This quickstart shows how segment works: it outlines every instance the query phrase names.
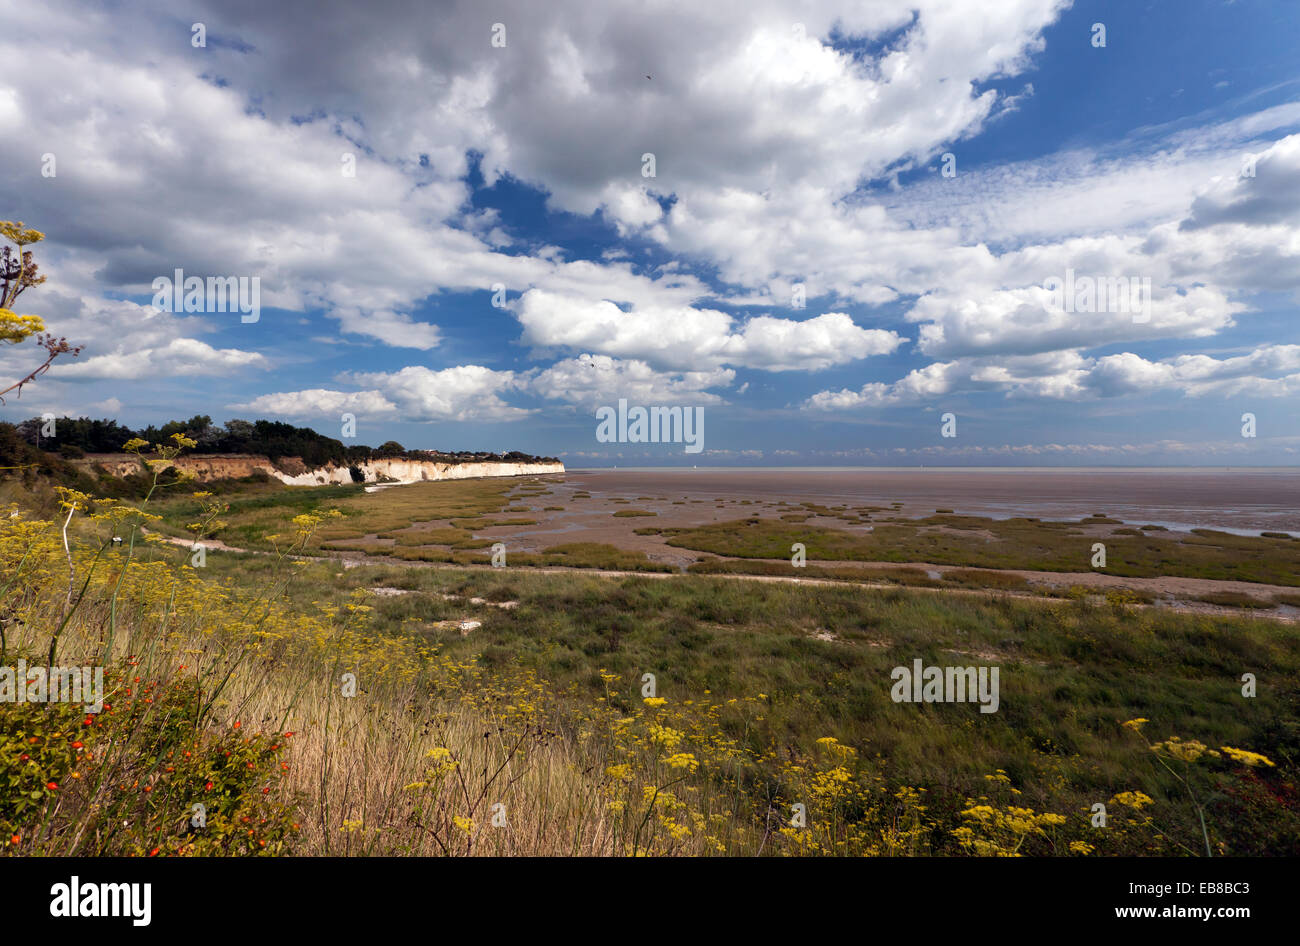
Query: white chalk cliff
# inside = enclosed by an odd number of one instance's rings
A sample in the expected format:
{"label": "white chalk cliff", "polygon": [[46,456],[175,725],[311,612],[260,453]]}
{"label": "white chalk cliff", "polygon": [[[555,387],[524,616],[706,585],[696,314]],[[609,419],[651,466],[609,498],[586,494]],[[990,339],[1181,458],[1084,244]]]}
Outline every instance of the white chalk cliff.
{"label": "white chalk cliff", "polygon": [[[349,467],[331,465],[309,470],[299,458],[284,458],[275,465],[264,455],[182,455],[170,464],[201,482],[223,479],[232,479],[263,473],[287,485],[308,486],[332,484],[349,484],[354,482]],[[516,462],[477,462],[449,463],[427,460],[378,459],[356,464],[367,483],[411,483],[425,481],[562,473],[566,470],[561,462],[520,463]],[[83,463],[119,477],[141,472],[140,459],[125,455],[87,456]]]}

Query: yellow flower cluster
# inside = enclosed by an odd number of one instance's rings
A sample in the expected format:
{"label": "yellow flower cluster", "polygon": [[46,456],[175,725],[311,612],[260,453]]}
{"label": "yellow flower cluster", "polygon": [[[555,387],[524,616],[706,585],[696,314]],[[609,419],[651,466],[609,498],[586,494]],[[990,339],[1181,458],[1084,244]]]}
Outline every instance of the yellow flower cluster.
{"label": "yellow flower cluster", "polygon": [[1067,820],[1065,816],[1052,813],[1036,813],[1032,808],[1011,806],[1001,809],[989,804],[969,806],[962,814],[971,824],[953,830],[954,836],[962,846],[978,856],[1021,856],[1020,849],[1029,837],[1035,835],[1047,836],[1046,828],[1062,826]]}
{"label": "yellow flower cluster", "polygon": [[1153,800],[1147,795],[1141,792],[1127,791],[1115,795],[1111,800],[1112,804],[1117,804],[1134,809],[1139,811],[1143,808],[1153,804]]}
{"label": "yellow flower cluster", "polygon": [[1261,765],[1269,767],[1275,767],[1275,763],[1262,754],[1226,746],[1221,746],[1221,751],[1234,761],[1249,767],[1256,767]]}
{"label": "yellow flower cluster", "polygon": [[1204,757],[1211,758],[1219,758],[1220,754],[1216,751],[1210,749],[1204,744],[1195,740],[1183,741],[1180,737],[1174,736],[1169,739],[1151,746],[1152,750],[1159,754],[1187,763],[1193,763]]}

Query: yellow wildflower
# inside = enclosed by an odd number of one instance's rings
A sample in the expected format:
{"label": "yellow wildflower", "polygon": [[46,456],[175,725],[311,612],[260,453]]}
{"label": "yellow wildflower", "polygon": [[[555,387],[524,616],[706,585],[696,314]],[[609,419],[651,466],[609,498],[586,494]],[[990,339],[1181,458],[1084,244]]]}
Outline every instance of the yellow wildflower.
{"label": "yellow wildflower", "polygon": [[1153,804],[1153,800],[1148,796],[1141,792],[1124,792],[1118,794],[1111,799],[1111,804],[1118,804],[1138,810],[1148,805]]}
{"label": "yellow wildflower", "polygon": [[1222,746],[1221,750],[1234,761],[1249,767],[1254,767],[1260,765],[1264,765],[1275,768],[1275,764],[1264,755],[1232,747]]}

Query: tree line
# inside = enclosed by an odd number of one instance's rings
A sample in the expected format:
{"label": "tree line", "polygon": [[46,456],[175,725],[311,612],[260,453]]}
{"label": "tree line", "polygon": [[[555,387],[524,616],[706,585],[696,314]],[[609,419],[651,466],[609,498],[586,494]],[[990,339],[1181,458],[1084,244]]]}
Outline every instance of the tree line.
{"label": "tree line", "polygon": [[286,457],[299,457],[310,469],[327,465],[350,466],[376,459],[436,460],[440,462],[474,462],[491,461],[524,462],[555,461],[549,457],[537,457],[514,450],[503,455],[482,452],[409,450],[391,439],[377,447],[345,444],[308,428],[275,421],[232,419],[223,424],[214,424],[209,415],[196,415],[186,420],[169,421],[158,428],[152,425],[136,430],[110,419],[74,418],[31,418],[16,425],[15,434],[32,446],[73,460],[89,454],[121,452],[124,443],[136,437],[151,443],[166,443],[174,433],[182,434],[198,443],[189,453],[263,455],[274,461]]}

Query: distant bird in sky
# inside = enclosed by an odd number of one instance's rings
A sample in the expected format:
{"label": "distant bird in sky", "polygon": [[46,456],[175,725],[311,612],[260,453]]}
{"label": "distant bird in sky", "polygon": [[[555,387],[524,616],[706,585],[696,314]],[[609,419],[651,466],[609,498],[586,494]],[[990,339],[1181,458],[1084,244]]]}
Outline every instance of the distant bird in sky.
{"label": "distant bird in sky", "polygon": [[652,76],[648,74],[645,76],[648,80],[652,79]]}

